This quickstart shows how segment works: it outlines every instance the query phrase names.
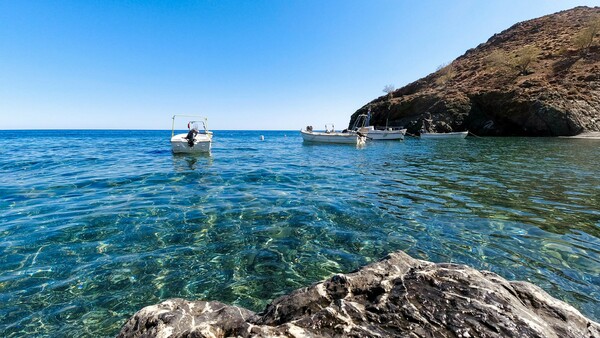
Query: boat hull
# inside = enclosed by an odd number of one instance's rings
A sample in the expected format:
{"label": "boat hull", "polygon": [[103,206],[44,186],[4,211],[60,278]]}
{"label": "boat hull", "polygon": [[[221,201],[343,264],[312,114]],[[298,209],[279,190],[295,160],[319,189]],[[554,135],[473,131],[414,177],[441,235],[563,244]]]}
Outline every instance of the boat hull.
{"label": "boat hull", "polygon": [[358,130],[369,139],[376,140],[403,140],[407,129],[391,130],[379,130],[375,129],[371,126],[367,127],[363,127]]}
{"label": "boat hull", "polygon": [[439,133],[424,133],[420,134],[420,138],[425,139],[463,139],[467,137],[468,133],[468,131],[464,131],[466,132],[461,132]]}
{"label": "boat hull", "polygon": [[212,134],[202,134],[198,133],[194,139],[194,143],[193,147],[190,147],[186,138],[187,134],[180,134],[176,135],[171,138],[171,145],[173,153],[186,153],[190,154],[199,153],[205,153],[210,152],[211,148],[212,138]]}
{"label": "boat hull", "polygon": [[360,136],[355,133],[350,133],[328,132],[330,133],[322,132],[312,132],[301,130],[302,137],[305,142],[321,143],[342,144],[354,144],[356,145],[365,143],[365,136]]}

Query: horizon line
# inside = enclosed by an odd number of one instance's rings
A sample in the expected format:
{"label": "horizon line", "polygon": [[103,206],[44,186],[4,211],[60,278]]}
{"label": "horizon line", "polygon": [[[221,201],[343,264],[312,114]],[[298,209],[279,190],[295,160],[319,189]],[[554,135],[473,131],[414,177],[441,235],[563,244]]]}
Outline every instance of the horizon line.
{"label": "horizon line", "polygon": [[[0,129],[0,132],[9,131],[172,131],[168,129],[140,129],[112,128],[66,128],[62,129],[58,128],[45,128],[27,129],[23,129],[16,128],[12,129]],[[302,129],[211,129],[208,131],[298,131]],[[177,131],[186,129],[174,129]]]}

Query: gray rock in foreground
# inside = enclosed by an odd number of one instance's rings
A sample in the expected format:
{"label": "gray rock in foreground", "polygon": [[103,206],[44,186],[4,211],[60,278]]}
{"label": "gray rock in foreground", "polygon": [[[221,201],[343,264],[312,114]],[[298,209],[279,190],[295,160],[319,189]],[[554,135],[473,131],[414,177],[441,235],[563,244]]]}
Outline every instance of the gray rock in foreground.
{"label": "gray rock in foreground", "polygon": [[118,337],[359,337],[587,337],[600,337],[600,324],[589,320],[573,307],[552,297],[538,287],[526,282],[510,282],[491,272],[475,270],[466,266],[453,264],[438,264],[414,259],[400,251],[348,275],[338,274],[323,282],[297,290],[272,302],[263,313],[257,314],[245,309],[216,302],[192,301],[173,299],[142,309],[126,322]]}

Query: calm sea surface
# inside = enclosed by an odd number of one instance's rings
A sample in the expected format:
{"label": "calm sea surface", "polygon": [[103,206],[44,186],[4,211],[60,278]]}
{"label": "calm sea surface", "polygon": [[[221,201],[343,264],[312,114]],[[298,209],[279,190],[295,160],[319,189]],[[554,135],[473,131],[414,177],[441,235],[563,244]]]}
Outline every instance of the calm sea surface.
{"label": "calm sea surface", "polygon": [[5,337],[40,336],[114,336],[127,318],[143,307],[174,297],[222,301],[259,311],[273,298],[340,272],[349,272],[398,249],[433,262],[456,262],[495,272],[507,279],[531,281],[596,321],[600,321],[600,141],[540,138],[471,138],[453,141],[406,140],[402,142],[369,143],[364,147],[303,144],[299,132],[215,131],[212,156],[174,156],[170,151],[170,131],[0,131],[0,334]]}

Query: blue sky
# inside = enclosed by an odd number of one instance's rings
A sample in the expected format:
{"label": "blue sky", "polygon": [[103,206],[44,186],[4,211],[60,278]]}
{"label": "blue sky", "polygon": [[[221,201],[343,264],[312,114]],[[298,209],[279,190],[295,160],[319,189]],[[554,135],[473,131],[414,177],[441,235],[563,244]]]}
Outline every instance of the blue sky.
{"label": "blue sky", "polygon": [[334,122],[340,129],[347,125],[351,114],[370,100],[382,95],[384,86],[391,84],[399,88],[430,73],[515,23],[581,5],[600,6],[600,1],[550,0],[433,0],[427,1],[355,0],[133,1],[100,0],[52,1],[0,0],[0,129],[170,129],[172,114],[196,114],[208,116],[210,129],[296,130],[308,124],[316,126]]}

